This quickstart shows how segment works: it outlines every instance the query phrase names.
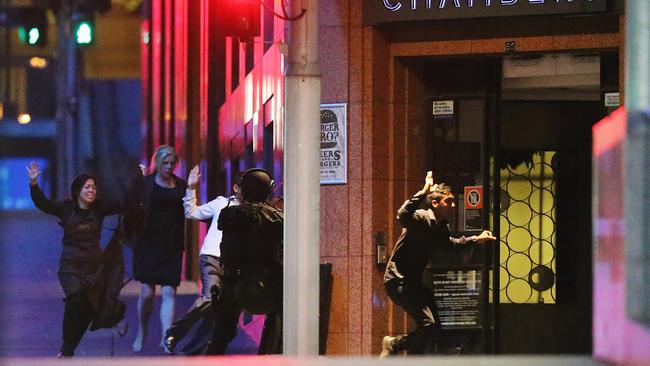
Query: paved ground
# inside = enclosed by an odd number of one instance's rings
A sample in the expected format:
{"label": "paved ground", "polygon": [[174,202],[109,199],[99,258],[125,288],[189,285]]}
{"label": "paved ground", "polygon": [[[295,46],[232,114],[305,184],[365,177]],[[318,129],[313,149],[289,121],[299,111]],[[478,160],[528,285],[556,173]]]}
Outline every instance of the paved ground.
{"label": "paved ground", "polygon": [[[63,311],[62,292],[57,282],[56,273],[59,255],[61,231],[55,219],[35,211],[11,213],[0,211],[0,322],[0,364],[20,366],[57,365],[161,365],[203,365],[208,364],[233,366],[260,365],[360,366],[398,364],[402,366],[439,365],[531,366],[544,365],[602,365],[588,357],[523,356],[519,357],[504,356],[409,358],[398,357],[384,360],[373,358],[297,358],[278,356],[259,356],[195,357],[191,358],[164,356],[158,345],[160,334],[160,323],[156,315],[161,299],[156,300],[156,309],[150,323],[150,337],[142,353],[134,354],[131,350],[131,344],[135,336],[136,317],[135,306],[137,286],[128,286],[123,293],[128,307],[126,317],[131,328],[125,337],[121,338],[108,330],[87,333],[77,350],[77,358],[66,360],[54,360],[61,341],[61,323]],[[248,336],[259,331],[261,320],[256,318],[242,328],[228,352],[232,354],[250,354],[256,352],[255,336]],[[194,301],[195,295],[188,285],[183,294],[178,296],[177,314],[181,313]],[[130,268],[130,253],[127,249],[126,254],[127,268]],[[108,221],[105,226],[112,227]]]}
{"label": "paved ground", "polygon": [[[51,357],[57,354],[61,343],[61,325],[63,313],[62,293],[56,275],[59,257],[62,232],[55,218],[36,211],[0,212],[0,318],[0,357]],[[123,339],[111,330],[101,330],[87,333],[75,353],[79,356],[150,356],[163,354],[159,344],[161,334],[159,316],[160,297],[156,297],[155,308],[150,320],[150,335],[141,354],[134,354],[131,347],[137,328],[136,304],[138,284],[134,283],[125,288],[122,294],[127,304],[126,320],[130,329]],[[256,353],[255,328],[259,328],[260,318],[254,318],[240,333],[229,349],[229,353],[246,354]],[[181,315],[192,303],[196,297],[196,290],[192,283],[185,283],[179,291],[176,309],[177,316]],[[127,272],[131,267],[130,249],[125,249]],[[108,220],[104,227],[114,227],[112,220]],[[109,232],[102,235],[108,240]]]}

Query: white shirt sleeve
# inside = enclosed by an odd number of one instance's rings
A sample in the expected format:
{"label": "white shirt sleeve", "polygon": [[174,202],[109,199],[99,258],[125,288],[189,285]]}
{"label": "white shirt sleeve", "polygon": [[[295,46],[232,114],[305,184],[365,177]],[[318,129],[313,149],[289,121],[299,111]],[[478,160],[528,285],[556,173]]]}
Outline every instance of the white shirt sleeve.
{"label": "white shirt sleeve", "polygon": [[193,189],[187,189],[186,194],[183,198],[183,204],[185,217],[192,220],[206,220],[211,218],[227,204],[227,198],[220,196],[211,201],[206,204],[197,206],[196,201],[196,191]]}

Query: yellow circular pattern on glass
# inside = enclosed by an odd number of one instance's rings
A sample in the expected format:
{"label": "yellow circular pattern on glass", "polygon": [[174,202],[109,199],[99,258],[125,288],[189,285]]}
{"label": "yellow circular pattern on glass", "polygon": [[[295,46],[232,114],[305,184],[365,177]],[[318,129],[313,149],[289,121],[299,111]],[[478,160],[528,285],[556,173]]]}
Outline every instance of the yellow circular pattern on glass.
{"label": "yellow circular pattern on glass", "polygon": [[555,256],[555,251],[553,247],[550,242],[546,241],[535,241],[531,246],[529,251],[529,255],[532,262],[537,265],[542,264],[550,267],[554,271],[554,262],[552,262]]}
{"label": "yellow circular pattern on glass", "polygon": [[536,189],[531,194],[528,202],[535,212],[540,213],[547,213],[553,209],[555,205],[554,197],[551,192],[547,189]]}
{"label": "yellow circular pattern on glass", "polygon": [[514,279],[508,286],[506,290],[506,294],[509,300],[514,303],[526,303],[530,298],[532,294],[532,289],[529,284],[525,280],[519,279]]}
{"label": "yellow circular pattern on glass", "polygon": [[505,265],[510,255],[510,249],[505,241],[501,240],[500,243],[500,254],[499,252],[500,258],[500,263],[501,265]]}
{"label": "yellow circular pattern on glass", "polygon": [[506,216],[504,215],[500,215],[500,234],[501,232],[503,237],[504,236],[503,233],[508,233],[508,232],[510,229],[510,225]]}
{"label": "yellow circular pattern on glass", "polygon": [[527,255],[519,253],[513,253],[508,260],[507,264],[507,268],[510,274],[515,277],[522,278],[527,277],[532,267],[531,259]]}
{"label": "yellow circular pattern on glass", "polygon": [[549,239],[554,233],[555,229],[555,225],[553,220],[547,215],[536,215],[530,220],[529,229],[534,238],[539,239]]}
{"label": "yellow circular pattern on glass", "polygon": [[508,247],[514,251],[519,252],[524,252],[528,250],[532,242],[532,237],[530,233],[526,229],[517,227],[511,230],[507,235],[507,243]]}
{"label": "yellow circular pattern on glass", "polygon": [[533,189],[531,182],[527,179],[519,179],[513,178],[508,181],[507,190],[508,195],[513,199],[518,200],[526,200],[530,195]]}
{"label": "yellow circular pattern on glass", "polygon": [[520,202],[516,202],[511,204],[507,211],[507,216],[511,224],[518,226],[524,226],[528,224],[532,216],[532,213],[530,209],[526,204]]}

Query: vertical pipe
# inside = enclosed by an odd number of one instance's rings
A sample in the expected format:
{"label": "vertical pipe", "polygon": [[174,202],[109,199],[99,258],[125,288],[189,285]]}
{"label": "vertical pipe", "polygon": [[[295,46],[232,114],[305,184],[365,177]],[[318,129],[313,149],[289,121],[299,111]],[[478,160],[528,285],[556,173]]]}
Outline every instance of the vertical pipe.
{"label": "vertical pipe", "polygon": [[[482,150],[482,181],[484,196],[483,219],[483,228],[490,228],[489,213],[491,199],[490,190],[491,177],[490,170],[490,166],[491,146],[490,146],[492,130],[491,115],[493,108],[492,106],[493,102],[491,85],[486,85],[484,93],[484,116]],[[488,247],[482,244],[482,270],[481,277],[482,281],[481,292],[482,309],[481,313],[482,327],[481,335],[483,346],[483,352],[487,354],[491,352],[490,331],[491,329],[489,321],[492,318],[488,317],[490,308],[489,303],[489,281],[490,267]]]}
{"label": "vertical pipe", "polygon": [[492,114],[493,122],[491,134],[492,145],[494,161],[493,166],[493,179],[492,183],[493,189],[493,193],[492,197],[493,201],[492,209],[493,223],[493,235],[497,238],[494,244],[492,261],[493,279],[493,321],[492,344],[492,353],[497,355],[500,351],[499,342],[500,333],[499,335],[500,281],[500,176],[500,151],[501,147],[500,142],[500,115],[502,64],[501,60],[495,63],[493,73],[494,79],[492,87],[493,97],[493,109]]}
{"label": "vertical pipe", "polygon": [[285,170],[284,182],[285,186],[284,267],[284,291],[283,302],[284,326],[283,341],[284,353],[288,355],[318,355],[319,346],[318,340],[319,328],[319,228],[320,202],[319,158],[320,140],[320,73],[318,65],[317,44],[318,35],[317,0],[291,1],[291,15],[297,15],[303,10],[303,2],[307,3],[307,11],[303,17],[290,23],[289,42],[289,51],[285,83],[285,98],[284,158]]}

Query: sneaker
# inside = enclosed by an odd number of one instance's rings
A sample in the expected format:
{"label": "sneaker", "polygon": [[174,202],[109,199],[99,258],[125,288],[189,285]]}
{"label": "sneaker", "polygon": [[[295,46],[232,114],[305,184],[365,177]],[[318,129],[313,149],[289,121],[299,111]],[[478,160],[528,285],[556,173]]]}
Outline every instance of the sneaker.
{"label": "sneaker", "polygon": [[164,340],[164,345],[163,347],[166,353],[170,354],[174,354],[174,352],[176,344],[176,339],[172,336],[166,336]]}
{"label": "sneaker", "polygon": [[379,358],[385,358],[389,356],[397,354],[398,350],[395,349],[395,342],[397,338],[398,337],[389,336],[385,336],[382,340],[382,350],[379,356]]}

